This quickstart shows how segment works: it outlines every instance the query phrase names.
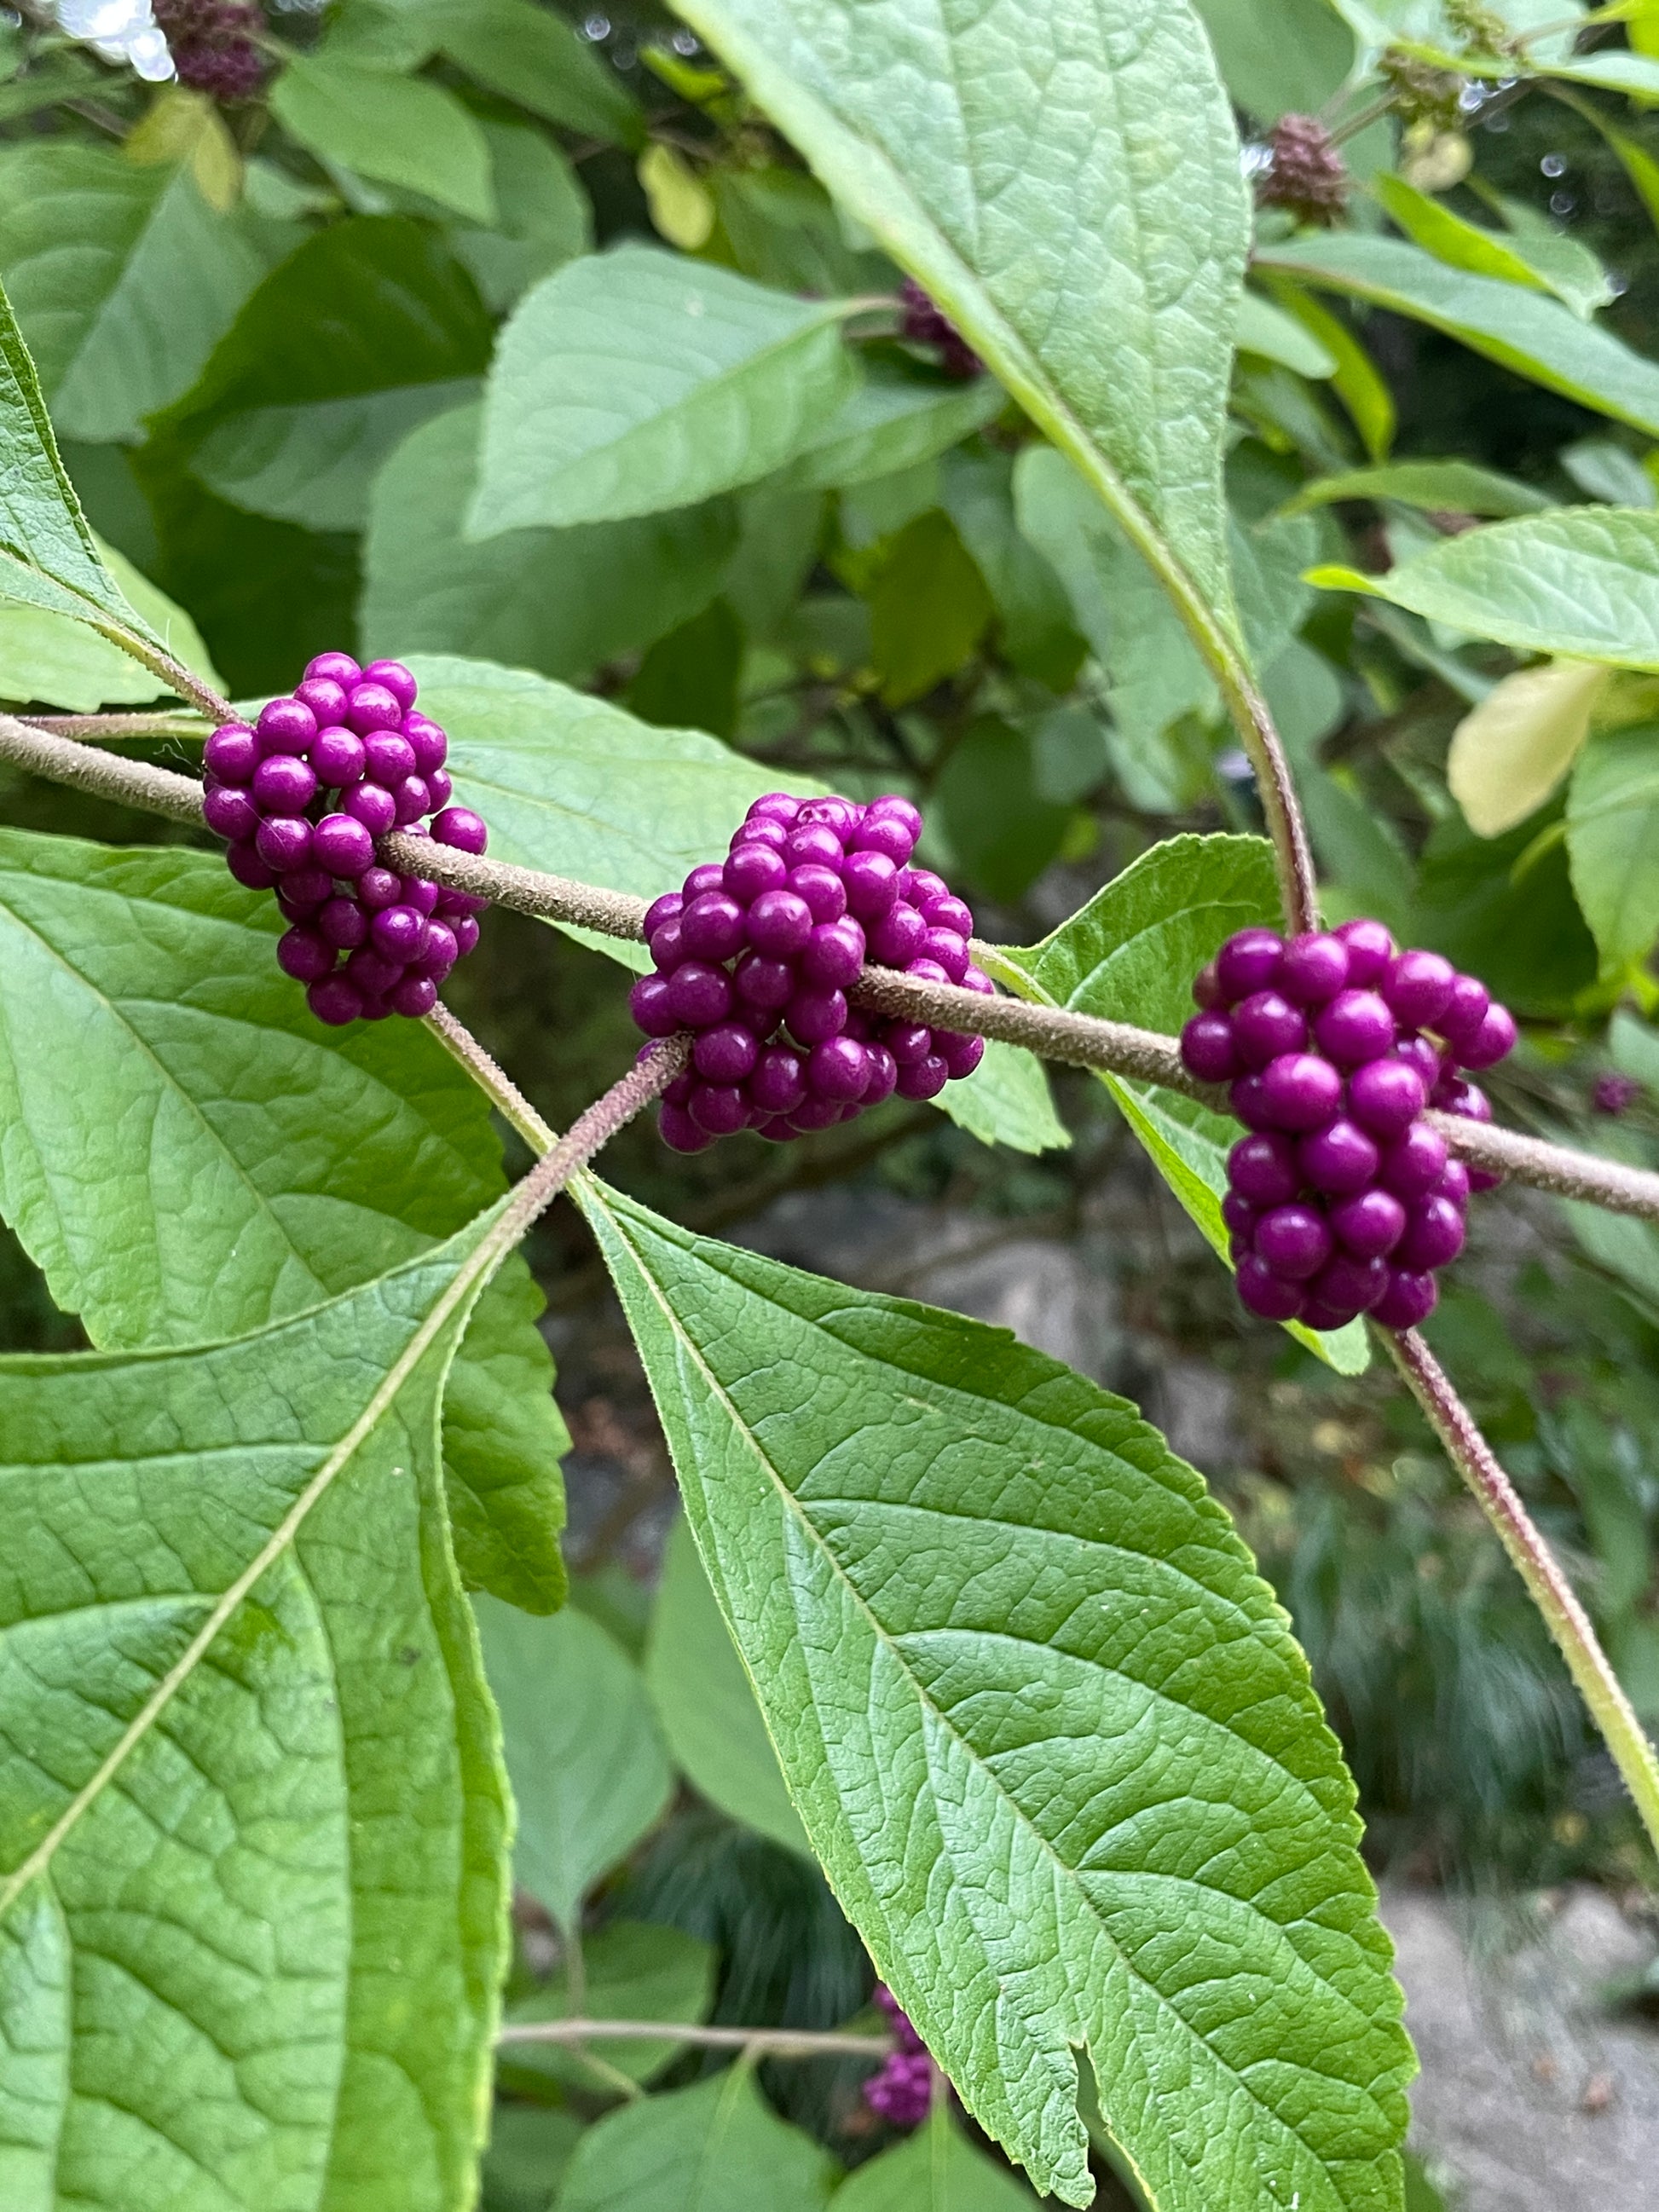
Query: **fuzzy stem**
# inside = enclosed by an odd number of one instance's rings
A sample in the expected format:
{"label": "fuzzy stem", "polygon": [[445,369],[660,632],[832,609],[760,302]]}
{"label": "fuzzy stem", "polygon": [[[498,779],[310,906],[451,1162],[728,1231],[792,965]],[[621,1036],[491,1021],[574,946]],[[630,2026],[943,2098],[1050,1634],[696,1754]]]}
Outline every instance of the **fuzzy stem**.
{"label": "fuzzy stem", "polygon": [[660,1094],[690,1061],[690,1038],[684,1035],[653,1046],[621,1079],[582,1114],[567,1133],[552,1144],[514,1190],[491,1241],[507,1251],[518,1243],[563,1187],[631,1120]]}
{"label": "fuzzy stem", "polygon": [[441,1001],[425,1018],[427,1024],[537,1156],[546,1153],[556,1141],[555,1133],[483,1046]]}
{"label": "fuzzy stem", "polygon": [[1419,1332],[1379,1333],[1454,1464],[1486,1515],[1542,1615],[1617,1765],[1656,1850],[1659,1851],[1659,1759],[1612,1668],[1576,1593],[1466,1406]]}
{"label": "fuzzy stem", "polygon": [[669,2021],[573,2019],[509,2023],[498,2033],[499,2046],[580,2044],[588,2041],[652,2040],[714,2049],[737,2049],[774,2058],[808,2058],[843,2054],[879,2061],[894,2048],[890,2038],[848,2033],[684,2025]]}
{"label": "fuzzy stem", "polygon": [[79,715],[30,715],[20,718],[28,726],[64,738],[94,742],[141,737],[167,737],[202,742],[209,733],[209,726],[198,716],[158,709],[149,712]]}
{"label": "fuzzy stem", "polygon": [[[1226,1092],[1193,1079],[1182,1066],[1176,1039],[1072,1011],[918,980],[871,966],[849,989],[848,997],[859,1006],[1019,1045],[1050,1060],[1161,1085],[1226,1111]],[[392,866],[540,918],[574,924],[625,939],[639,940],[647,902],[641,898],[462,854],[431,841],[396,833],[380,841],[380,852]],[[1659,1175],[1512,1132],[1449,1115],[1429,1116],[1460,1158],[1516,1181],[1659,1222]],[[0,757],[47,778],[199,827],[203,793],[196,781],[161,767],[108,754],[0,714]],[[476,1045],[471,1054],[457,1051],[509,1121],[531,1141],[535,1116],[499,1070]],[[976,957],[999,966],[995,948],[975,945]],[[446,1044],[455,1052],[454,1037],[441,1029]]]}

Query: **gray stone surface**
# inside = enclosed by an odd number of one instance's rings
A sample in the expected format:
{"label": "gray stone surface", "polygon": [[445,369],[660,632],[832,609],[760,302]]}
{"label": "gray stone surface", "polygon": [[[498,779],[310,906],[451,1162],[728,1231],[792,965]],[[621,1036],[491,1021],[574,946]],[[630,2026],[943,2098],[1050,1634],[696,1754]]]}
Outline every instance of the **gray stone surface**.
{"label": "gray stone surface", "polygon": [[1659,1948],[1650,1928],[1624,1914],[1603,1892],[1576,1887],[1522,1914],[1471,1911],[1436,1893],[1399,1888],[1384,1894],[1383,1915],[1398,1946],[1398,1970],[1423,2070],[1413,2090],[1413,2142],[1455,2212],[1655,2212],[1659,2206],[1659,2031],[1606,2006],[1607,1986],[1643,1971]]}

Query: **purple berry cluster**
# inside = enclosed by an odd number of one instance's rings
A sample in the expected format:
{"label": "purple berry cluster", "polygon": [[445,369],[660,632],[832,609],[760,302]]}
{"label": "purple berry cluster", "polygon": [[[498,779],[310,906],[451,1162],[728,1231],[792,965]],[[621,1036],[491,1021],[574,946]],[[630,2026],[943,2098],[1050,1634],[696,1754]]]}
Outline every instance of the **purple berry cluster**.
{"label": "purple berry cluster", "polygon": [[400,662],[380,660],[364,668],[343,652],[313,658],[295,693],[269,702],[253,725],[230,723],[217,728],[206,741],[204,815],[209,828],[229,842],[228,866],[248,888],[273,888],[290,927],[277,944],[282,969],[305,986],[312,1012],[328,1025],[429,1013],[449,969],[476,945],[484,900],[379,866],[375,840],[395,829],[474,855],[485,850],[488,830],[478,815],[453,804],[445,731],[416,709],[416,680]]}
{"label": "purple berry cluster", "polygon": [[267,31],[263,12],[252,0],[153,0],[153,15],[167,41],[179,82],[222,102],[237,103],[254,98],[263,85],[270,67],[258,41]]}
{"label": "purple berry cluster", "polygon": [[1203,1080],[1230,1083],[1231,1109],[1250,1132],[1229,1155],[1229,1194],[1223,1206],[1243,1304],[1260,1317],[1333,1331],[1364,1312],[1391,1328],[1413,1328],[1434,1309],[1437,1273],[1462,1250],[1469,1194],[1499,1180],[1450,1157],[1444,1139],[1422,1116],[1429,1106],[1485,1122],[1492,1117],[1489,1101],[1462,1073],[1492,1067],[1515,1046],[1516,1024],[1480,982],[1431,951],[1401,951],[1379,921],[1356,919],[1328,934],[1306,933],[1287,942],[1268,929],[1249,928],[1231,937],[1192,987],[1200,1011],[1183,1029],[1180,1049],[1188,1070]]}
{"label": "purple berry cluster", "polygon": [[935,2087],[933,2063],[908,2018],[884,1984],[878,1984],[873,1993],[874,2002],[891,2025],[896,2046],[863,2086],[864,2100],[878,2115],[896,2127],[914,2128],[927,2117]]}
{"label": "purple berry cluster", "polygon": [[863,806],[837,796],[805,800],[776,793],[757,800],[732,840],[727,860],[700,866],[650,908],[644,924],[655,971],[634,985],[629,1006],[639,1027],[653,1040],[689,1030],[696,1033],[692,1067],[665,1091],[659,1130],[673,1150],[692,1153],[744,1128],[780,1142],[848,1120],[892,1095],[924,1101],[980,1065],[984,1040],[852,1010],[844,994],[868,959],[924,979],[991,993],[991,981],[969,962],[972,915],[937,874],[908,865],[921,824],[917,809],[902,797],[881,797]]}
{"label": "purple berry cluster", "polygon": [[967,381],[983,374],[983,362],[916,280],[907,276],[902,283],[900,295],[902,311],[900,334],[907,342],[933,350],[941,370],[955,380]]}

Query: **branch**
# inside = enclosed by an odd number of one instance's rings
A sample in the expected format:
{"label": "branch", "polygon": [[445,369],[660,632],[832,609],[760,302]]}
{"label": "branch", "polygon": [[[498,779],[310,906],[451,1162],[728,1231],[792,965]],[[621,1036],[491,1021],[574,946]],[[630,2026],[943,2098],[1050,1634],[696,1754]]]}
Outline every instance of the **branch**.
{"label": "branch", "polygon": [[498,2047],[532,2045],[575,2045],[589,2041],[652,2040],[716,2049],[737,2049],[774,2058],[809,2058],[842,2054],[879,2061],[894,2048],[890,2037],[776,2028],[686,2026],[665,2021],[565,2019],[507,2024],[498,2032]]}
{"label": "branch", "polygon": [[29,726],[66,738],[88,741],[146,737],[172,737],[202,742],[209,733],[211,726],[198,715],[155,708],[148,712],[92,714],[29,715],[20,718]]}
{"label": "branch", "polygon": [[1659,1850],[1659,1760],[1571,1583],[1468,1409],[1419,1332],[1382,1332],[1390,1352],[1455,1467],[1493,1526],[1550,1631],[1621,1774],[1656,1850]]}
{"label": "branch", "polygon": [[[1225,1113],[1227,1094],[1187,1074],[1175,1038],[1075,1012],[915,980],[892,970],[869,966],[847,994],[859,1006],[1024,1047],[1047,1059],[1168,1088]],[[638,942],[648,902],[639,897],[467,854],[396,832],[380,842],[379,852],[392,866],[532,915]],[[1659,1222],[1659,1174],[1458,1116],[1430,1115],[1458,1157],[1522,1183]],[[104,752],[0,714],[0,757],[57,781],[197,826],[201,823],[201,787],[191,779],[151,764]],[[476,1044],[472,1054],[459,1052],[509,1120],[525,1130],[519,1109],[536,1119],[497,1068],[492,1079],[481,1071],[494,1065]],[[994,958],[994,948],[975,947],[984,958]],[[441,1029],[445,1042],[456,1050],[453,1035]]]}

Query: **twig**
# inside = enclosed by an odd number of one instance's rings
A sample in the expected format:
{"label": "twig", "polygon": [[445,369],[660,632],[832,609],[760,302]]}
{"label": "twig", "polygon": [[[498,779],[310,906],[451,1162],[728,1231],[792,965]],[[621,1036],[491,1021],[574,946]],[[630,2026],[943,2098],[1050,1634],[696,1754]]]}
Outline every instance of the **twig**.
{"label": "twig", "polygon": [[774,2058],[809,2058],[835,2055],[854,2056],[878,2062],[894,2048],[889,2037],[775,2028],[689,2026],[664,2021],[567,2019],[506,2024],[498,2033],[498,2045],[571,2045],[591,2041],[651,2040],[717,2049],[737,2049]]}
{"label": "twig", "polygon": [[441,1001],[425,1018],[426,1024],[537,1155],[545,1154],[557,1141],[554,1132],[483,1047]]}
{"label": "twig", "polygon": [[149,712],[73,715],[30,715],[20,718],[30,726],[69,738],[90,741],[151,736],[204,741],[210,726],[198,716],[159,709]]}
{"label": "twig", "polygon": [[581,1115],[568,1132],[549,1149],[515,1188],[491,1240],[507,1250],[517,1244],[569,1179],[663,1091],[690,1061],[690,1038],[683,1035],[652,1047],[621,1079]]}
{"label": "twig", "polygon": [[1656,1850],[1659,1850],[1659,1759],[1601,1647],[1590,1621],[1563,1571],[1470,1413],[1419,1332],[1381,1332],[1394,1358],[1455,1467],[1490,1520],[1554,1638],[1631,1794]]}
{"label": "twig", "polygon": [[[909,978],[890,969],[867,967],[848,994],[859,1006],[1019,1045],[1050,1060],[1158,1085],[1225,1112],[1226,1093],[1187,1075],[1175,1039],[1083,1013]],[[542,918],[583,926],[620,939],[639,940],[647,902],[639,897],[476,857],[398,833],[380,840],[380,852],[395,867]],[[1521,1182],[1659,1222],[1659,1174],[1460,1117],[1431,1116],[1459,1157]],[[201,822],[201,788],[193,780],[151,764],[103,752],[0,714],[0,757],[55,781],[196,825]],[[491,1079],[483,1072],[489,1057],[477,1047],[466,1061],[507,1118],[533,1143],[521,1114],[536,1118],[498,1068]]]}

